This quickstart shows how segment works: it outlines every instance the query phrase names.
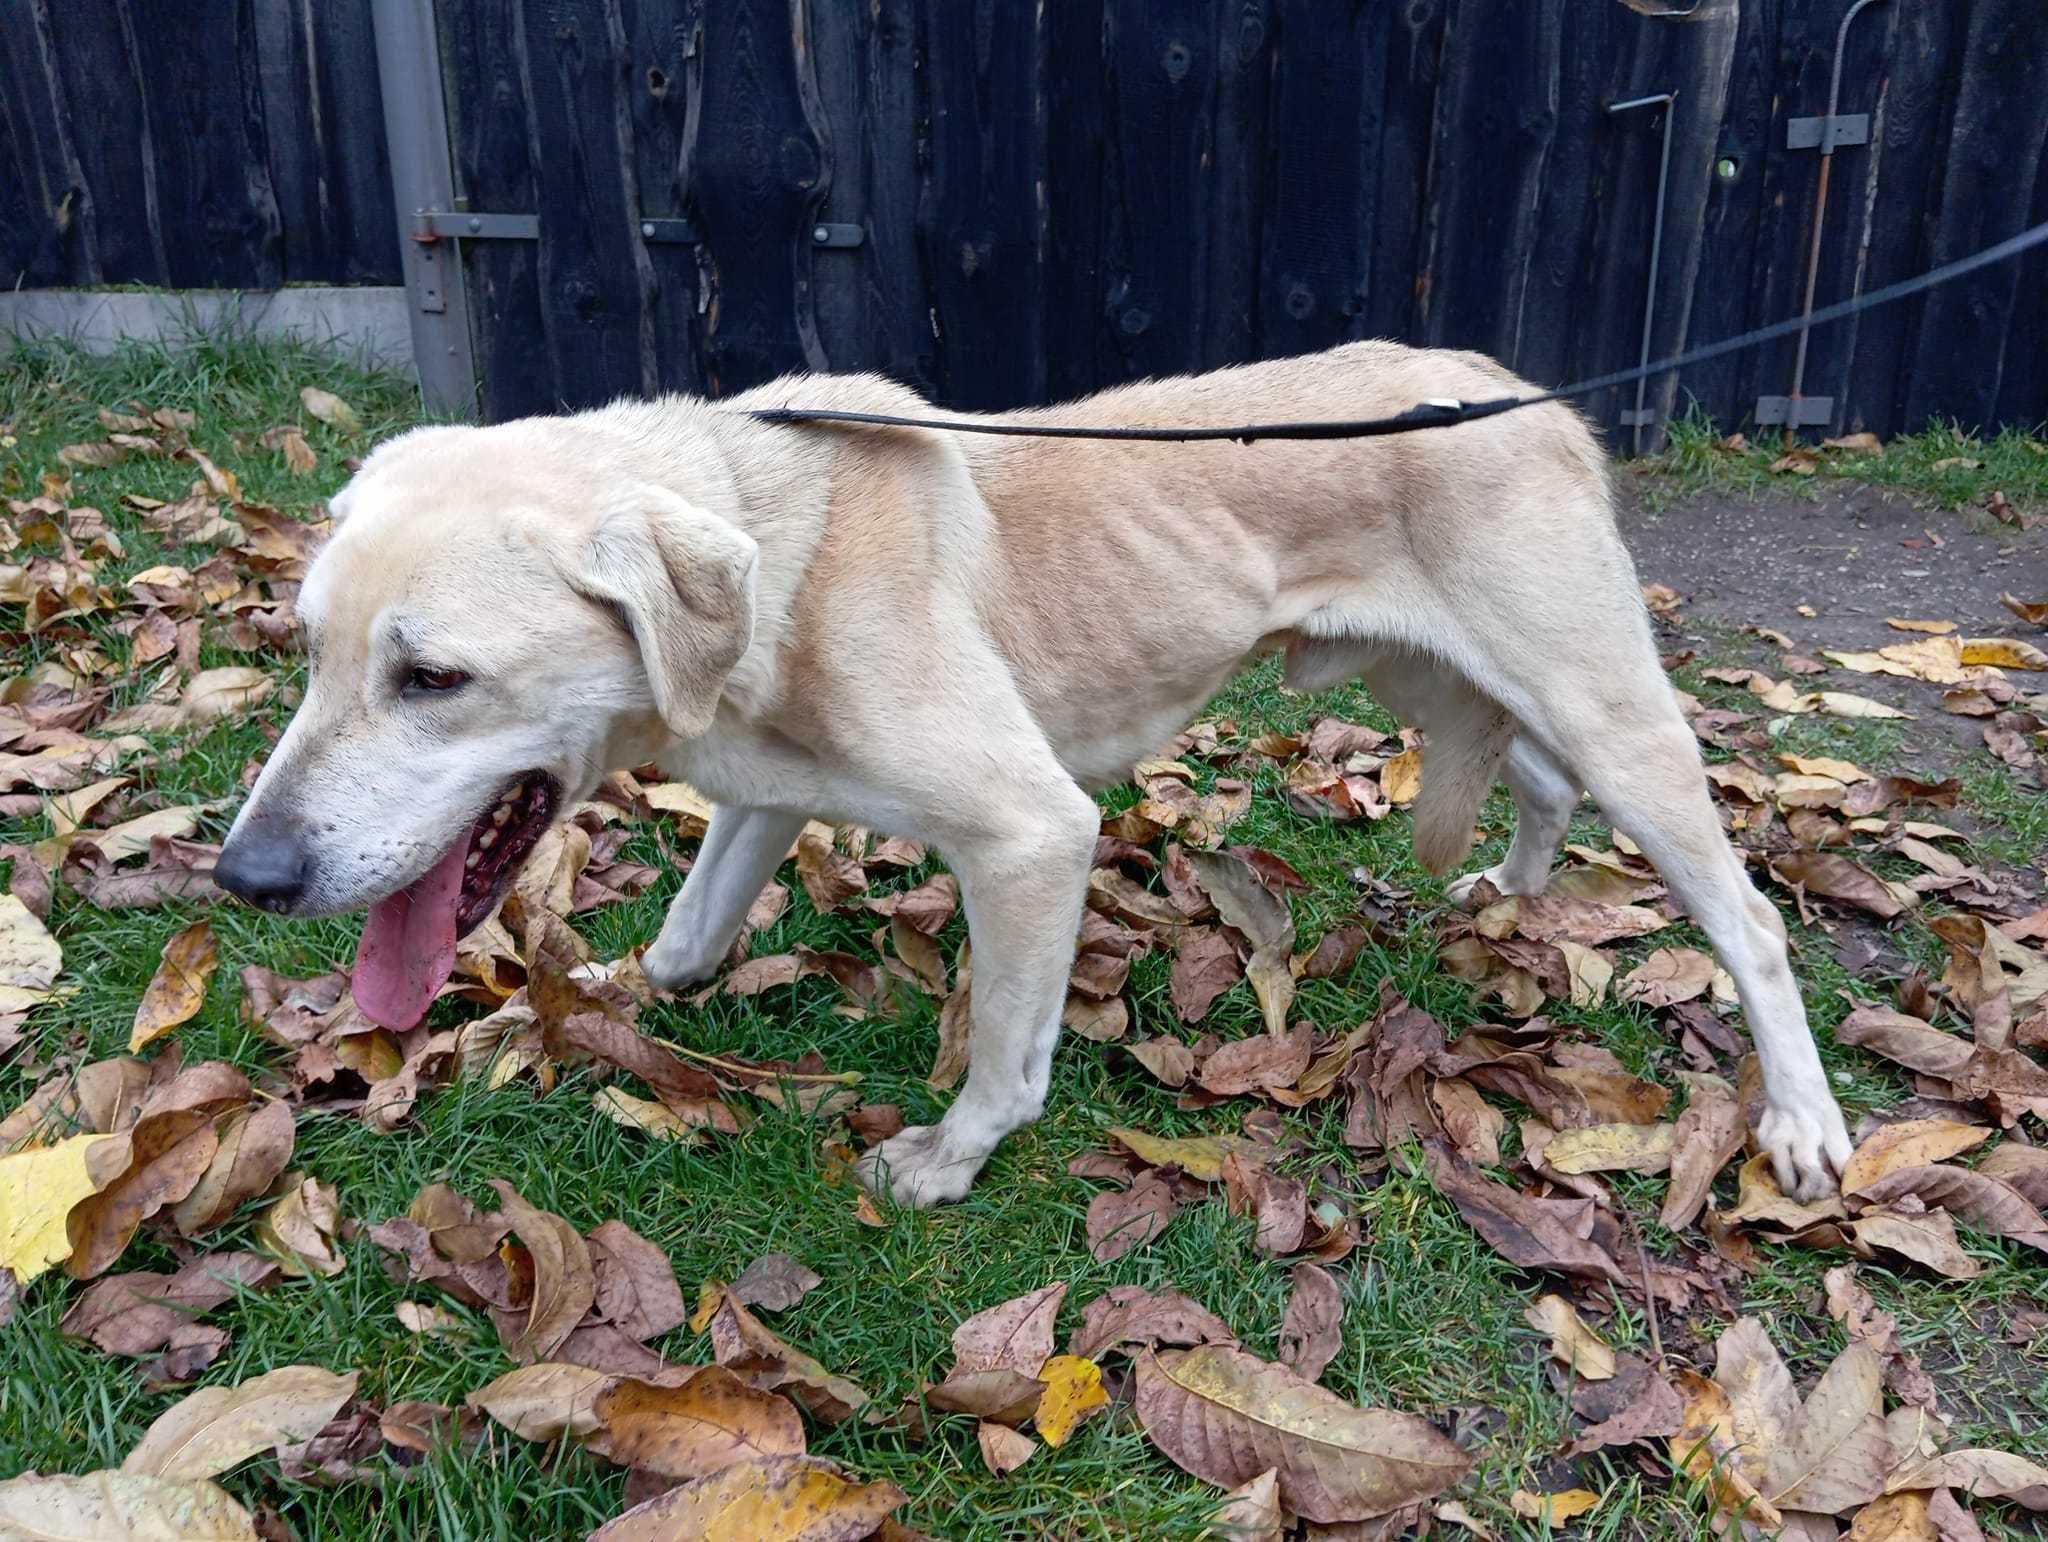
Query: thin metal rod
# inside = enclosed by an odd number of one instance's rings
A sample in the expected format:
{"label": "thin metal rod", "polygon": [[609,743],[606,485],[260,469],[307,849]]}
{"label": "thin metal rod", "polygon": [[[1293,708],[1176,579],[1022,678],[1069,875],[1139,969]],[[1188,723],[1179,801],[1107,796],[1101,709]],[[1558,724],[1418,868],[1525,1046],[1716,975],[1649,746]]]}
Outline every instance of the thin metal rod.
{"label": "thin metal rod", "polygon": [[[1662,106],[1666,108],[1654,216],[1652,248],[1650,254],[1638,364],[1640,369],[1649,363],[1656,303],[1675,111],[1676,92],[1665,92],[1610,104],[1606,110],[1610,116],[1645,107]],[[1647,374],[1637,378],[1632,429],[1632,455],[1641,456],[1643,422],[1646,409]]]}
{"label": "thin metal rod", "polygon": [[[1811,316],[1814,304],[1835,137],[1844,50],[1849,29],[1856,16],[1879,0],[1856,0],[1845,13],[1839,25],[1835,45],[1828,102],[1819,145],[1820,160],[1806,274],[1802,318]],[[1787,438],[1796,433],[1811,327],[1802,326],[1797,340],[1786,427]]]}

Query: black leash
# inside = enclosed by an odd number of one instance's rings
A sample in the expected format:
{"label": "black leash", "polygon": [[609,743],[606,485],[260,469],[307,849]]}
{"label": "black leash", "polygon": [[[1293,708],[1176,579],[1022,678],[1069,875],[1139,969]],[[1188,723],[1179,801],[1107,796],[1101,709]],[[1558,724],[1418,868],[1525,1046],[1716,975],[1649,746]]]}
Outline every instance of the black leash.
{"label": "black leash", "polygon": [[1116,426],[1100,427],[894,416],[885,414],[789,407],[758,409],[749,414],[760,421],[777,424],[834,423],[941,430],[1001,436],[1172,442],[1234,440],[1249,444],[1261,438],[1305,440],[1367,438],[1456,425],[1539,404],[1570,399],[1699,363],[1896,301],[2013,257],[2048,241],[2048,223],[2043,223],[1983,250],[1916,276],[1793,318],[1641,366],[1626,368],[1535,395],[1468,402],[1452,399],[1428,400],[1394,416],[1370,419],[1172,428]]}

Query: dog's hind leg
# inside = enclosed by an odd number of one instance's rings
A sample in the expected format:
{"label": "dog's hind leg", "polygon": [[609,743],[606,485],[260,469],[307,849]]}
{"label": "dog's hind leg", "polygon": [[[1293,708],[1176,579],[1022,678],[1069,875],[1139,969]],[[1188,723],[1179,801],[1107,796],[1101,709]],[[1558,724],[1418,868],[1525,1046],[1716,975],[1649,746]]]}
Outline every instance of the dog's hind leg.
{"label": "dog's hind leg", "polygon": [[650,982],[671,991],[708,978],[717,971],[752,906],[806,824],[806,816],[774,810],[720,805],[714,808],[697,857],[655,940],[643,957],[643,968]]}
{"label": "dog's hind leg", "polygon": [[1575,747],[1595,798],[1614,825],[1636,842],[1708,937],[1736,985],[1761,1064],[1767,1103],[1757,1131],[1784,1192],[1806,1201],[1826,1194],[1851,1151],[1850,1139],[1817,1052],[1789,961],[1787,929],[1777,909],[1751,884],[1714,814],[1694,739],[1665,691],[1660,693],[1663,711],[1649,724],[1632,724],[1625,737]]}
{"label": "dog's hind leg", "polygon": [[1543,891],[1582,794],[1578,781],[1532,738],[1517,734],[1505,759],[1505,777],[1514,799],[1515,823],[1509,851],[1494,867],[1465,874],[1447,886],[1452,903],[1464,906],[1482,880],[1490,882],[1502,895],[1530,895]]}
{"label": "dog's hind leg", "polygon": [[[1637,843],[1713,945],[1736,985],[1762,1065],[1766,1106],[1757,1132],[1785,1192],[1809,1200],[1829,1191],[1852,1146],[1810,1032],[1789,962],[1787,930],[1775,907],[1753,887],[1715,815],[1696,742],[1660,666],[1626,557],[1617,543],[1585,553],[1582,571],[1534,576],[1495,565],[1466,578],[1482,603],[1461,607],[1459,614],[1515,616],[1514,632],[1488,634],[1446,615],[1473,678],[1512,713],[1519,729],[1584,784],[1611,823]],[[1554,604],[1556,594],[1572,595],[1570,605]]]}

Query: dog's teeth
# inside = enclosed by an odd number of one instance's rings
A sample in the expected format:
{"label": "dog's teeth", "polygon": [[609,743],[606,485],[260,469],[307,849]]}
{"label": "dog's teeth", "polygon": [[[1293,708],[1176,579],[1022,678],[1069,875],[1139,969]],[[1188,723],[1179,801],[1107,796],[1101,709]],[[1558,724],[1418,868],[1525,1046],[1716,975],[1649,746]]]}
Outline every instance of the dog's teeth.
{"label": "dog's teeth", "polygon": [[473,870],[478,866],[480,859],[480,853],[472,851],[465,860],[465,868]]}
{"label": "dog's teeth", "polygon": [[483,832],[477,837],[477,845],[486,851],[493,846],[497,838],[497,829],[491,829]]}
{"label": "dog's teeth", "polygon": [[501,804],[493,811],[492,822],[494,826],[501,827],[509,820],[513,811],[509,804]]}

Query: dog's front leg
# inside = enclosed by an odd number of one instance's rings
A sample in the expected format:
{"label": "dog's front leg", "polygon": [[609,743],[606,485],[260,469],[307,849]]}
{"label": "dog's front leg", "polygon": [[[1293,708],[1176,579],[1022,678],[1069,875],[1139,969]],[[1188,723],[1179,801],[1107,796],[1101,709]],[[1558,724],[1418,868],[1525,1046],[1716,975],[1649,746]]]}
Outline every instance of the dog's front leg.
{"label": "dog's front leg", "polygon": [[871,1188],[886,1188],[899,1202],[919,1206],[960,1199],[1003,1136],[1039,1117],[1045,1101],[1099,822],[1094,804],[1071,782],[1053,800],[1038,792],[1039,807],[1015,806],[1009,835],[967,839],[942,848],[961,882],[973,953],[968,1077],[963,1090],[938,1125],[907,1128],[862,1158],[859,1175]]}
{"label": "dog's front leg", "polygon": [[719,805],[713,810],[703,842],[682,888],[670,908],[659,935],[642,959],[647,979],[662,989],[675,990],[708,978],[717,971],[755,899],[760,895],[805,825],[805,816],[775,810]]}

